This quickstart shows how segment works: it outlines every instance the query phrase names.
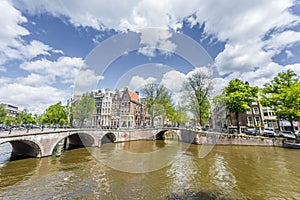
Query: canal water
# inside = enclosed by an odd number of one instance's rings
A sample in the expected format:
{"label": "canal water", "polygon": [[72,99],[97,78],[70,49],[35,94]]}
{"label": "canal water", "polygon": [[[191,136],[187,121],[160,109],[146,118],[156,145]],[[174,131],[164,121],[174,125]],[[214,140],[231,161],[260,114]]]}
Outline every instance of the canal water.
{"label": "canal water", "polygon": [[[206,157],[200,156],[204,146],[191,144],[179,150],[171,147],[182,144],[163,141],[132,141],[132,142],[103,144],[101,148],[81,148],[64,152],[61,157],[31,158],[20,160],[9,161],[9,153],[11,149],[10,144],[2,144],[0,148],[0,199],[125,199],[252,199],[300,199],[300,151],[276,147],[226,146],[214,146]],[[146,160],[139,160],[139,156],[149,158]],[[146,169],[144,164],[139,161],[151,166]],[[165,152],[170,152],[170,157]]]}

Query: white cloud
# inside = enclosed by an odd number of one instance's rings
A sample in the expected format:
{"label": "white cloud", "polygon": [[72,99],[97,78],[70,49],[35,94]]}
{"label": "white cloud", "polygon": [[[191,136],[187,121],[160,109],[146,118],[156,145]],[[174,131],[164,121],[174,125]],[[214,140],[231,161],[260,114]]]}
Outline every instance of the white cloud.
{"label": "white cloud", "polygon": [[16,79],[16,82],[23,85],[35,87],[36,86],[45,86],[50,85],[55,82],[55,79],[51,76],[40,75],[38,74],[33,73],[31,74],[30,74],[26,77],[20,77]]}
{"label": "white cloud", "polygon": [[154,83],[157,79],[153,77],[144,78],[140,76],[133,76],[130,81],[128,88],[131,90],[135,91],[140,89],[144,87],[146,85],[152,83]]}
{"label": "white cloud", "polygon": [[289,30],[284,32],[274,34],[267,42],[266,40],[266,44],[265,48],[268,49],[276,49],[280,50],[290,46],[291,45],[296,43],[300,43],[300,32],[293,31]]}
{"label": "white cloud", "polygon": [[0,90],[1,102],[8,103],[18,106],[21,110],[27,108],[30,112],[35,113],[42,114],[48,106],[49,106],[60,101],[64,102],[68,98],[72,95],[69,93],[50,86],[39,86],[41,87],[34,86],[34,87],[17,83],[11,83],[5,84],[0,86]]}
{"label": "white cloud", "polygon": [[[272,58],[282,51],[285,47],[294,45],[299,39],[299,32],[285,29],[299,23],[299,16],[293,15],[289,8],[296,2],[292,0],[278,0],[274,1],[264,0],[248,0],[244,1],[234,0],[223,0],[225,1],[213,0],[208,1],[200,0],[191,0],[188,2],[180,0],[168,0],[156,1],[148,0],[108,1],[91,0],[84,4],[74,0],[53,2],[54,1],[39,1],[29,0],[24,2],[14,1],[15,5],[22,10],[27,10],[33,14],[47,12],[55,16],[65,15],[75,26],[89,26],[99,30],[110,28],[120,31],[132,30],[138,32],[139,29],[148,28],[156,28],[164,30],[172,29],[173,31],[181,28],[183,19],[187,19],[191,26],[198,24],[204,24],[204,30],[206,35],[214,36],[214,39],[226,42],[225,48],[215,59],[218,72],[222,75],[229,73],[236,72],[240,73],[249,72],[266,66],[273,62]],[[173,52],[177,45],[169,41],[170,35],[168,31],[158,33],[154,31],[153,33],[141,32],[141,43],[144,47],[140,49],[140,52],[149,56],[155,56],[155,48],[165,49]]]}
{"label": "white cloud", "polygon": [[28,62],[26,62],[20,65],[20,68],[29,72],[35,73],[48,77],[47,80],[57,81],[61,81],[61,83],[74,83],[76,74],[78,73],[80,69],[85,68],[84,60],[82,58],[76,57],[68,57],[64,56],[58,58],[57,61],[52,61],[45,59],[44,58],[39,60]]}
{"label": "white cloud", "polygon": [[39,41],[34,40],[28,43],[20,37],[28,35],[31,33],[20,24],[27,23],[27,19],[22,14],[19,10],[15,9],[11,3],[11,1],[5,0],[0,1],[0,18],[2,19],[0,22],[1,31],[0,34],[0,64],[4,64],[8,61],[12,59],[28,60],[35,57],[39,55],[50,55],[50,52],[63,53],[61,50],[56,50],[43,43]]}
{"label": "white cloud", "polygon": [[97,76],[94,71],[93,71],[89,69],[85,70],[82,70],[77,73],[75,81],[75,93],[77,94],[81,94],[87,92],[89,92],[96,89],[98,81],[103,79],[105,77],[101,76]]}
{"label": "white cloud", "polygon": [[295,63],[297,64],[293,64],[284,66],[284,70],[290,70],[294,71],[300,78],[300,63]]}
{"label": "white cloud", "polygon": [[204,74],[208,77],[210,77],[212,74],[211,68],[210,70],[208,67],[197,67],[192,71],[190,71],[187,75],[187,77],[189,77],[193,75],[195,73],[199,73]]}
{"label": "white cloud", "polygon": [[186,80],[186,75],[178,71],[173,70],[164,74],[163,79],[162,77],[161,84],[162,84],[168,89],[174,93],[178,93],[182,92],[184,83],[187,79]]}
{"label": "white cloud", "polygon": [[[218,39],[226,42],[225,48],[216,58],[216,64],[218,72],[222,75],[233,72],[243,73],[244,72],[252,72],[258,68],[262,70],[273,62],[271,59],[286,47],[294,44],[299,41],[299,32],[291,31],[285,31],[285,28],[295,25],[299,21],[300,17],[291,14],[289,9],[293,4],[293,0],[263,1],[258,0],[252,1],[243,1],[227,0],[225,1],[209,1],[201,6],[198,11],[196,20],[201,24],[205,23],[205,32],[214,36]],[[268,34],[272,30],[270,37],[263,37]]]}
{"label": "white cloud", "polygon": [[292,51],[288,50],[285,51],[287,58],[291,58],[295,56],[294,55]]}

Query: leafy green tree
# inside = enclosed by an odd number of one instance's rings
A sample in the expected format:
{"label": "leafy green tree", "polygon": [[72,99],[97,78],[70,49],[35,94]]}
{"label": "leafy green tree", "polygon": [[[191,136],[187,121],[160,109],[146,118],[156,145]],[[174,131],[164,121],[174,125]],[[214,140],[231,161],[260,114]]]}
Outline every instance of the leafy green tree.
{"label": "leafy green tree", "polygon": [[293,132],[294,130],[293,121],[300,121],[300,85],[299,78],[293,71],[289,70],[288,71],[279,73],[271,82],[264,85],[262,99],[262,104],[273,108],[277,117],[281,119],[284,119],[289,121],[291,125]]}
{"label": "leafy green tree", "polygon": [[210,104],[209,99],[208,100],[211,90],[213,89],[211,81],[208,75],[199,71],[193,73],[184,84],[185,89],[189,92],[188,96],[190,112],[193,113],[193,114],[200,125],[201,126],[209,119],[210,109],[211,108]]}
{"label": "leafy green tree", "polygon": [[4,104],[0,104],[0,122],[3,122],[7,114],[7,110],[5,105]]}
{"label": "leafy green tree", "polygon": [[88,95],[83,95],[75,104],[72,109],[72,114],[73,118],[78,120],[81,128],[82,126],[83,128],[84,122],[85,120],[91,118],[96,112],[96,104],[94,98],[93,98]]}
{"label": "leafy green tree", "polygon": [[173,127],[174,126],[186,123],[189,121],[189,118],[186,111],[183,107],[179,107],[179,106],[175,108],[173,106],[173,108],[167,117],[172,123]]}
{"label": "leafy green tree", "polygon": [[237,122],[238,133],[240,133],[240,124],[239,119],[238,117],[240,113],[245,113],[251,108],[251,104],[257,100],[258,96],[258,87],[251,87],[247,82],[245,83],[238,79],[235,79],[230,81],[227,87],[225,87],[225,97],[226,107],[230,114],[231,113],[235,113],[236,122]]}
{"label": "leafy green tree", "polygon": [[9,125],[16,124],[17,122],[16,117],[12,116],[6,116],[4,120],[4,124]]}
{"label": "leafy green tree", "polygon": [[141,91],[144,96],[145,96],[146,100],[145,105],[149,114],[150,114],[151,120],[151,126],[155,125],[154,124],[154,118],[158,116],[162,116],[164,118],[171,115],[169,114],[172,113],[174,108],[172,102],[171,98],[171,94],[168,90],[164,85],[159,85],[154,83],[150,83],[145,86]]}
{"label": "leafy green tree", "polygon": [[34,116],[25,109],[23,111],[19,112],[16,120],[18,124],[36,124],[36,120]]}
{"label": "leafy green tree", "polygon": [[41,117],[41,121],[42,123],[46,123],[61,124],[61,125],[65,124],[67,120],[67,116],[65,108],[65,106],[63,106],[62,107],[61,102],[59,102],[55,104],[50,106],[46,109],[45,114]]}

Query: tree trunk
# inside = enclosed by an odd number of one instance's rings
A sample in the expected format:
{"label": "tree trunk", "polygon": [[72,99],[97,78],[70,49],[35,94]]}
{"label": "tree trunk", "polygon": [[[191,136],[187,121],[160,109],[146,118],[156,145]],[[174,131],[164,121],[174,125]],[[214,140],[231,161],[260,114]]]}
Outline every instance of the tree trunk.
{"label": "tree trunk", "polygon": [[236,117],[235,115],[236,119],[237,131],[238,135],[239,134],[241,133],[240,128],[240,124],[238,116],[240,114],[237,112],[235,113]]}

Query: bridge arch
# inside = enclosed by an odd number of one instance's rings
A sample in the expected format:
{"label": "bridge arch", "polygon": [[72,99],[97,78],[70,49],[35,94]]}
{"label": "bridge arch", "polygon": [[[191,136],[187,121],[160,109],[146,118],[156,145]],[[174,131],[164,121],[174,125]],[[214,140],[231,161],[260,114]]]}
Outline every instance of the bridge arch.
{"label": "bridge arch", "polygon": [[163,140],[164,138],[163,137],[166,132],[170,131],[175,132],[178,137],[179,140],[181,140],[181,136],[178,132],[178,131],[171,129],[163,129],[165,130],[161,130],[155,134],[155,139],[158,140]]}
{"label": "bridge arch", "polygon": [[41,145],[36,143],[36,142],[29,140],[18,139],[16,140],[12,140],[1,143],[2,144],[6,143],[10,143],[12,147],[12,156],[16,156],[33,157],[42,157],[42,150]]}
{"label": "bridge arch", "polygon": [[109,133],[105,133],[101,138],[101,144],[108,143],[112,143],[116,142],[117,138],[117,136],[112,132],[107,132]]}
{"label": "bridge arch", "polygon": [[65,136],[58,139],[53,145],[51,149],[51,151],[53,154],[58,144],[64,141],[63,146],[68,149],[68,148],[81,147],[87,147],[94,146],[95,144],[96,139],[90,134],[82,132],[75,132],[73,133]]}

